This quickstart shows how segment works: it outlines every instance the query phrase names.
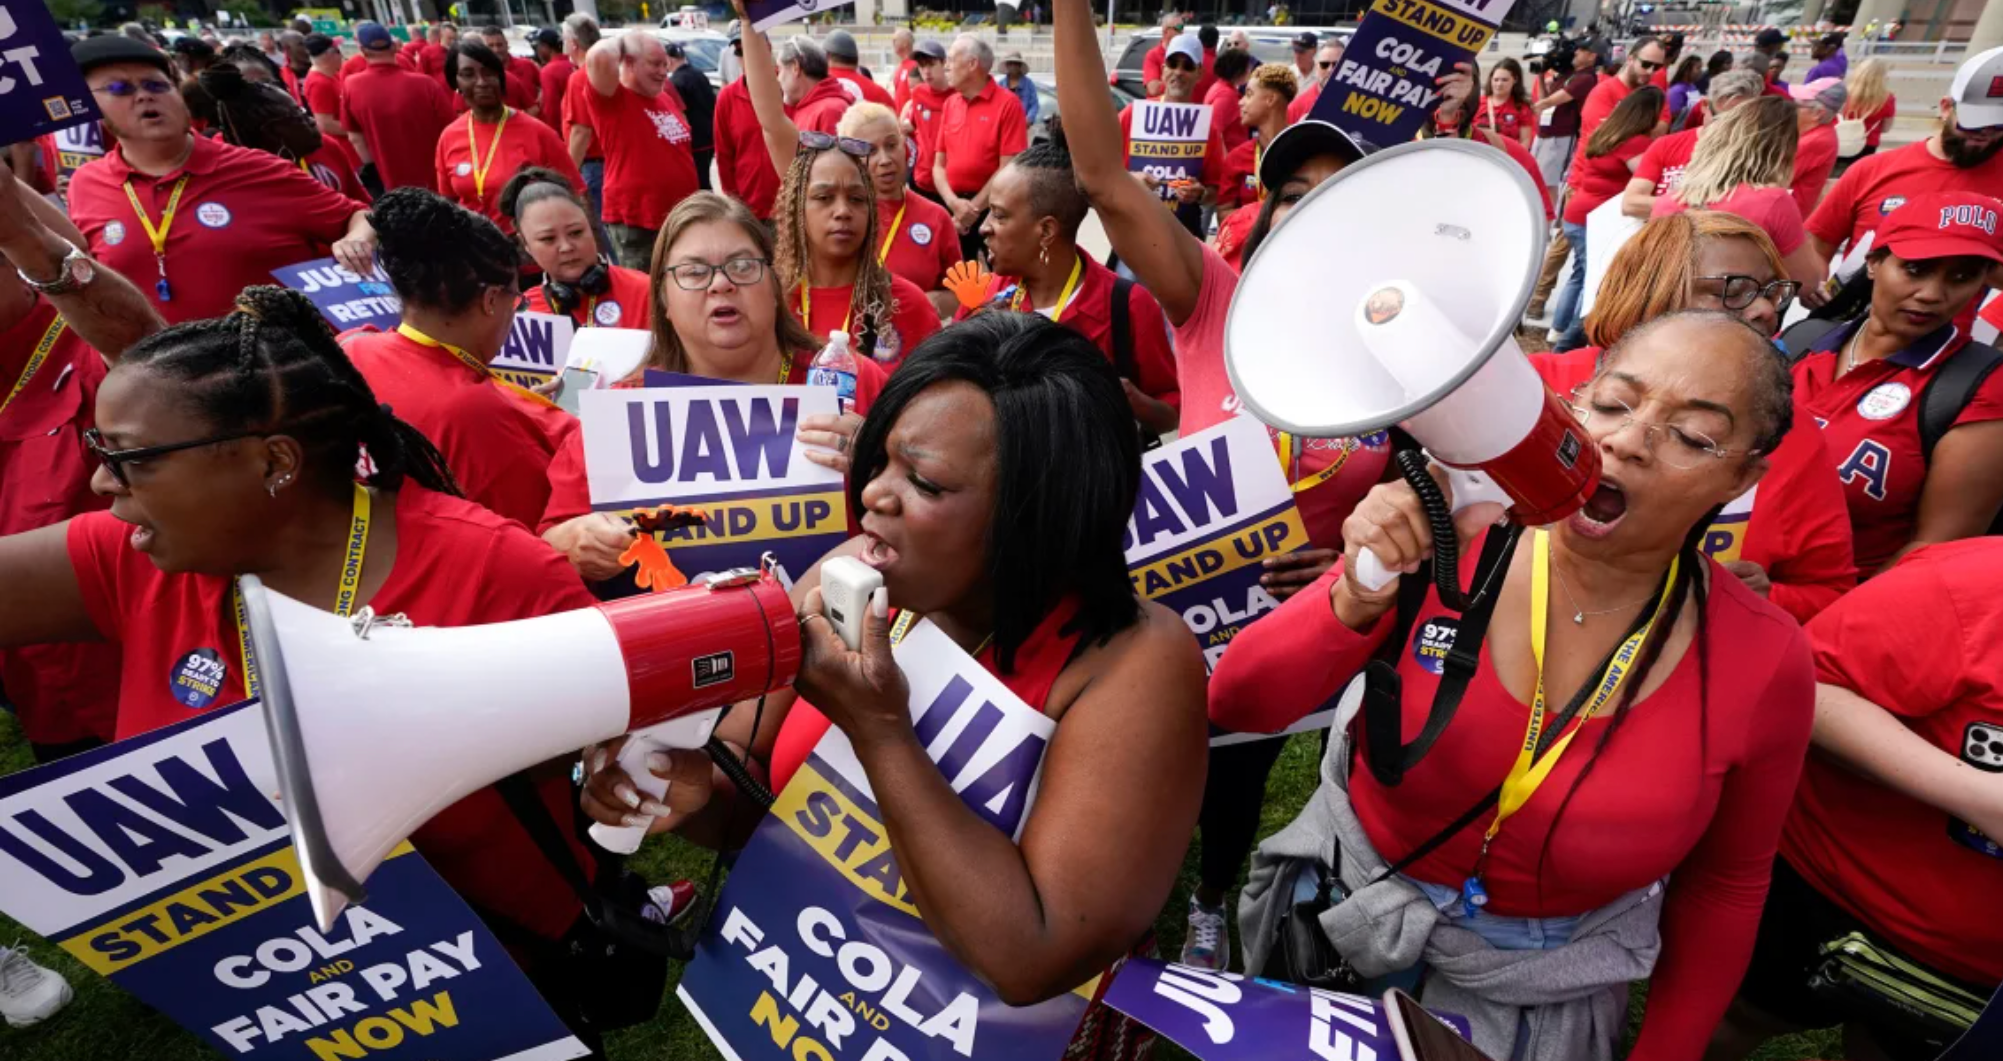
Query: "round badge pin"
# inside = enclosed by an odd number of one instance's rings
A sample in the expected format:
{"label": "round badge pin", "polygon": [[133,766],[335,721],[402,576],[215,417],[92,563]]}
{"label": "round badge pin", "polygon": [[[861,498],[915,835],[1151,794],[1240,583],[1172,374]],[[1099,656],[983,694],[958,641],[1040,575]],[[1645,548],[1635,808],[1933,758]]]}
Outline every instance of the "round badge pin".
{"label": "round badge pin", "polygon": [[177,702],[197,711],[206,708],[216,701],[227,679],[228,667],[219,653],[211,648],[204,647],[185,653],[173,666],[169,678],[170,694]]}
{"label": "round badge pin", "polygon": [[219,229],[228,225],[232,219],[231,213],[223,204],[215,202],[204,202],[197,207],[196,218],[202,225],[214,229]]}
{"label": "round badge pin", "polygon": [[1894,417],[1909,405],[1912,395],[1909,386],[1898,382],[1886,382],[1867,392],[1857,405],[1858,414],[1868,420],[1881,421]]}
{"label": "round badge pin", "polygon": [[106,243],[114,246],[123,242],[126,236],[126,229],[122,222],[112,221],[106,224],[104,232]]}
{"label": "round badge pin", "polygon": [[600,326],[610,327],[618,325],[622,317],[622,308],[615,302],[608,301],[599,303],[594,312],[594,318]]}
{"label": "round badge pin", "polygon": [[933,233],[929,226],[923,223],[914,223],[910,229],[910,236],[913,243],[921,247],[928,246],[933,238]]}
{"label": "round badge pin", "polygon": [[460,161],[455,168],[455,174],[459,176],[466,176],[471,174],[473,170],[472,164],[467,161]]}

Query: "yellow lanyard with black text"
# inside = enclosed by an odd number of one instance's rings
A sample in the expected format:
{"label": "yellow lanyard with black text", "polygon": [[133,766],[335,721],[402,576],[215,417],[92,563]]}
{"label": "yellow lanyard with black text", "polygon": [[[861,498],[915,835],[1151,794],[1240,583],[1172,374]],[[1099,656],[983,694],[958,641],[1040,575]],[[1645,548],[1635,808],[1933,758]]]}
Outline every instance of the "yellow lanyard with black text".
{"label": "yellow lanyard with black text", "polygon": [[165,251],[168,237],[176,217],[178,206],[191,175],[183,174],[175,184],[162,214],[160,223],[156,226],[141,202],[129,177],[124,183],[124,190],[140,224],[147,235],[156,257],[158,276],[156,283],[156,294],[161,302],[171,301],[171,289],[167,279]]}
{"label": "yellow lanyard with black text", "polygon": [[435,339],[407,323],[398,324],[397,333],[412,341],[424,346],[441,349],[453,355],[482,378],[490,381],[502,388],[516,393],[532,401],[546,405],[556,405],[550,399],[529,389],[495,375],[489,365],[462,348]]}
{"label": "yellow lanyard with black text", "polygon": [[1276,446],[1285,476],[1290,485],[1291,492],[1298,494],[1328,481],[1342,470],[1350,456],[1359,447],[1355,440],[1346,438],[1339,440],[1340,452],[1331,464],[1318,472],[1296,479],[1295,475],[1302,458],[1302,441],[1296,436],[1287,432],[1277,432]]}
{"label": "yellow lanyard with black text", "polygon": [[[334,609],[336,615],[345,618],[352,616],[358,602],[360,582],[370,528],[372,499],[369,490],[359,482],[354,484],[354,496],[350,531],[340,575]],[[247,697],[259,698],[261,683],[257,675],[243,594],[239,584],[232,588],[233,611],[238,630],[243,673]]]}
{"label": "yellow lanyard with black text", "polygon": [[[1074,259],[1074,265],[1048,318],[1054,323],[1060,322],[1062,314],[1067,310],[1072,301],[1082,275],[1083,255],[1076,255]],[[1021,311],[1027,294],[1027,285],[1018,282],[1017,289],[1010,301],[1010,310]]]}
{"label": "yellow lanyard with black text", "polygon": [[47,359],[65,327],[65,322],[59,314],[42,336],[31,353],[20,376],[0,402],[0,416],[4,414],[18,395],[24,391],[28,383]]}

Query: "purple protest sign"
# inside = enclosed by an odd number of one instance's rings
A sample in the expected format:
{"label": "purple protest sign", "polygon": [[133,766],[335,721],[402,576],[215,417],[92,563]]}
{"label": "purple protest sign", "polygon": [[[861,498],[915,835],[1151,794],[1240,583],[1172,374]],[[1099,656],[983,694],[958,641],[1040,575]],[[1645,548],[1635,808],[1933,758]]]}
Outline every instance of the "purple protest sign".
{"label": "purple protest sign", "polygon": [[96,119],[99,115],[90,91],[51,12],[40,0],[0,0],[0,143],[16,143],[31,140],[58,129]]}
{"label": "purple protest sign", "polygon": [[819,13],[850,5],[854,0],[747,0],[746,10],[754,30],[763,32],[773,26],[800,20]]}
{"label": "purple protest sign", "polygon": [[[1204,1061],[1257,1058],[1267,1061],[1313,1061],[1328,1058],[1398,1058],[1398,1052],[1378,1001],[1364,997],[1225,973],[1214,973],[1154,959],[1134,958],[1120,967],[1102,1002],[1151,1028]],[[1469,1032],[1465,1019],[1444,1014],[1441,1019],[1465,1038]]]}
{"label": "purple protest sign", "polygon": [[1315,102],[1310,117],[1333,124],[1374,149],[1411,141],[1426,124],[1439,98],[1437,78],[1454,72],[1455,63],[1468,62],[1487,45],[1515,0],[1376,0],[1346,47],[1342,60]]}
{"label": "purple protest sign", "polygon": [[369,325],[386,332],[395,329],[400,321],[401,304],[379,264],[368,278],[359,276],[332,258],[322,258],[273,270],[272,274],[284,287],[306,294],[338,332]]}

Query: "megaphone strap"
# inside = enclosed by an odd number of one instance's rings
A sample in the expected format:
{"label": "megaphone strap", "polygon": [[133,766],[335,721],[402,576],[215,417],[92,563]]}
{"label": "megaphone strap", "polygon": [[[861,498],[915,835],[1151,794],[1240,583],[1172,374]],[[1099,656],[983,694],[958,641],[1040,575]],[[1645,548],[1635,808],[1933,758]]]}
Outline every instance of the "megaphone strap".
{"label": "megaphone strap", "polygon": [[[334,605],[334,613],[343,618],[351,617],[359,601],[359,587],[371,524],[372,496],[364,485],[358,482],[353,484],[354,493],[351,524]],[[233,615],[239,637],[242,671],[247,697],[259,698],[261,684],[257,673],[244,597],[239,583],[233,581],[231,590]]]}

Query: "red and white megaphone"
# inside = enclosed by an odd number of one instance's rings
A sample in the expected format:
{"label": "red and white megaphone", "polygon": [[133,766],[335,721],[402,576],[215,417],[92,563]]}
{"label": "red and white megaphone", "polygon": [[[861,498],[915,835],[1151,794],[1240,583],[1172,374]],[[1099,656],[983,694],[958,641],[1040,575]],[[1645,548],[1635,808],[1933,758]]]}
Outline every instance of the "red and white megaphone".
{"label": "red and white megaphone", "polygon": [[[1599,481],[1600,457],[1564,400],[1549,392],[1512,337],[1544,257],[1546,223],[1540,196],[1526,172],[1500,150],[1466,141],[1434,140],[1397,146],[1351,164],[1306,196],[1258,249],[1240,280],[1226,323],[1225,359],[1237,396],[1259,420],[1305,437],[1347,437],[1401,425],[1448,471],[1456,510],[1481,501],[1500,501],[1519,524],[1540,525],[1560,521],[1583,506]],[[1358,579],[1374,589],[1396,577],[1367,552],[1359,564]]]}
{"label": "red and white megaphone", "polygon": [[501,778],[599,741],[651,726],[654,743],[702,747],[717,709],[793,683],[802,657],[794,606],[773,574],[742,570],[702,579],[680,589],[527,620],[452,629],[414,628],[368,615],[347,620],[266,589],[254,576],[243,576],[241,586],[282,798],[312,909],[326,931],[346,903],[364,900],[363,882],[396,846],[443,808]]}

